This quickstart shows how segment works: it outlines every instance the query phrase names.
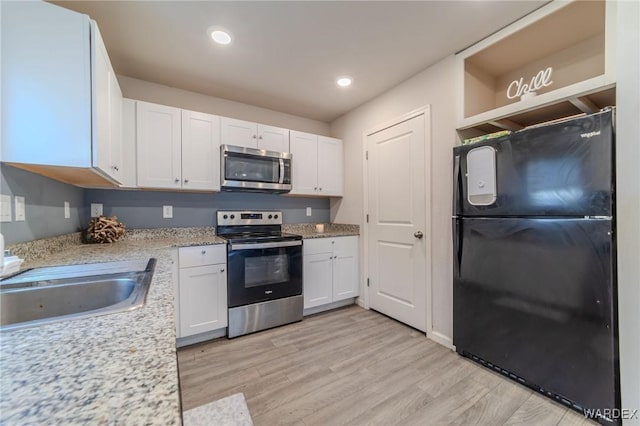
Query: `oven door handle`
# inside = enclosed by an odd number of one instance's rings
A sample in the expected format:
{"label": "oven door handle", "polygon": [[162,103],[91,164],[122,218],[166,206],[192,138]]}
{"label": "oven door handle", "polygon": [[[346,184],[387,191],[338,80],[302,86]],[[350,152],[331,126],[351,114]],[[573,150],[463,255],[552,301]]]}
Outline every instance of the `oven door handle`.
{"label": "oven door handle", "polygon": [[293,241],[274,242],[264,243],[250,243],[230,244],[230,251],[249,250],[262,249],[300,246],[302,245],[302,240],[297,240]]}
{"label": "oven door handle", "polygon": [[284,159],[280,158],[279,161],[279,184],[283,184],[284,182],[285,167],[284,163]]}

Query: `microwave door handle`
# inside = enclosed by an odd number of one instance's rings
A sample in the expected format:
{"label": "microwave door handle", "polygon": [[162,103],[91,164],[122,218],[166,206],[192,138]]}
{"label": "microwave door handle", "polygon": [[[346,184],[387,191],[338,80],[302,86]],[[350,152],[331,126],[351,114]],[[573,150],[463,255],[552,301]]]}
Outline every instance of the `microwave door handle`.
{"label": "microwave door handle", "polygon": [[283,185],[284,181],[285,167],[284,163],[284,159],[280,158],[279,161],[279,179],[278,183]]}

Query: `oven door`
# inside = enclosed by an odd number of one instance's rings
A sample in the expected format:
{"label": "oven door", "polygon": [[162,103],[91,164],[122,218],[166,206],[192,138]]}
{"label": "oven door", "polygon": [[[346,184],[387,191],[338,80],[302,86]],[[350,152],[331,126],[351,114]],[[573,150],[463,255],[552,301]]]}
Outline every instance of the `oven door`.
{"label": "oven door", "polygon": [[291,188],[291,153],[279,153],[242,147],[222,145],[221,184],[222,189],[229,190],[261,191],[268,192],[289,192]]}
{"label": "oven door", "polygon": [[289,241],[262,243],[231,243],[228,252],[228,272],[227,276],[229,308],[302,294],[302,240]]}

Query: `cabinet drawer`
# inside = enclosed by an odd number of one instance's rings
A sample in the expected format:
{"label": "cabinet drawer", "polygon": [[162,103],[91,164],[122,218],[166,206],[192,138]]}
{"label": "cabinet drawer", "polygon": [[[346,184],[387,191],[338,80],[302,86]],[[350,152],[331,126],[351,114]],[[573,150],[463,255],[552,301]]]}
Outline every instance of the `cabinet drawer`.
{"label": "cabinet drawer", "polygon": [[222,244],[217,245],[199,246],[179,248],[179,268],[184,268],[198,266],[226,263],[226,245]]}
{"label": "cabinet drawer", "polygon": [[334,238],[317,238],[315,239],[305,239],[303,243],[303,254],[308,255],[322,253],[332,253],[334,244]]}

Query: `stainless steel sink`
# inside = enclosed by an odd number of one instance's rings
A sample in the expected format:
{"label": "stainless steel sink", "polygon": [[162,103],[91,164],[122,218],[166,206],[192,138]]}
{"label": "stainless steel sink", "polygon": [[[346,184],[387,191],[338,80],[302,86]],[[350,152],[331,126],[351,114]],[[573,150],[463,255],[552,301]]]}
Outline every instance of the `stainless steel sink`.
{"label": "stainless steel sink", "polygon": [[0,327],[3,331],[61,321],[132,310],[144,305],[157,259],[151,259],[147,262],[131,261],[101,263],[30,269],[10,278],[0,281]]}

